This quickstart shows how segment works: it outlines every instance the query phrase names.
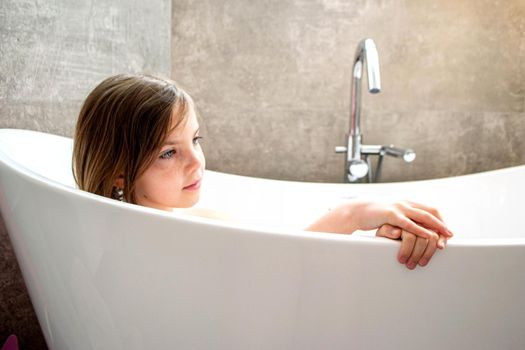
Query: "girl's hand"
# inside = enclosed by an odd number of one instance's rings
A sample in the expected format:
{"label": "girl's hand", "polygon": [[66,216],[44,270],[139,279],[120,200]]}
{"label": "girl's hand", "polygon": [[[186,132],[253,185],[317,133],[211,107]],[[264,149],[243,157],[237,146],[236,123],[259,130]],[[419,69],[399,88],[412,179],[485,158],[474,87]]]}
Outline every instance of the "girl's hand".
{"label": "girl's hand", "polygon": [[444,249],[447,239],[444,235],[440,235],[437,241],[433,238],[429,239],[418,237],[411,233],[400,229],[387,224],[380,227],[375,234],[380,237],[384,237],[392,239],[402,239],[401,247],[398,253],[398,261],[403,264],[406,264],[407,268],[414,269],[418,264],[421,266],[426,266],[434,254],[437,249]]}
{"label": "girl's hand", "polygon": [[422,238],[431,239],[438,241],[440,235],[449,238],[453,235],[448,229],[443,222],[440,214],[436,209],[417,203],[405,201],[393,203],[387,203],[368,201],[352,201],[339,206],[334,209],[319,219],[306,229],[312,231],[329,232],[350,234],[356,230],[369,230],[376,229],[386,224],[396,227]]}

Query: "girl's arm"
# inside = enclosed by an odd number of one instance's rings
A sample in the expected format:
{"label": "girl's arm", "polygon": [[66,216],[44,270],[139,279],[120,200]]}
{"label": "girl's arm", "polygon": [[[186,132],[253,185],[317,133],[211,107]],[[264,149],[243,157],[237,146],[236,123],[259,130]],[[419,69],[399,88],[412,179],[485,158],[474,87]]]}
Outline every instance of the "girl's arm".
{"label": "girl's arm", "polygon": [[401,245],[398,255],[398,261],[412,270],[418,265],[426,266],[438,248],[444,249],[447,239],[452,237],[452,233],[447,229],[439,212],[433,208],[413,202],[402,202],[389,204],[359,201],[345,204],[324,215],[307,228],[306,230],[350,234],[356,230],[369,230],[379,227],[376,233],[377,236],[393,239],[401,239]]}
{"label": "girl's arm", "polygon": [[357,230],[369,230],[376,229],[386,224],[396,227],[398,227],[419,237],[438,240],[440,235],[449,238],[453,235],[443,222],[439,213],[436,209],[427,206],[412,202],[404,201],[393,203],[387,203],[368,201],[352,201],[339,206],[321,217],[305,229],[311,231],[350,234]]}

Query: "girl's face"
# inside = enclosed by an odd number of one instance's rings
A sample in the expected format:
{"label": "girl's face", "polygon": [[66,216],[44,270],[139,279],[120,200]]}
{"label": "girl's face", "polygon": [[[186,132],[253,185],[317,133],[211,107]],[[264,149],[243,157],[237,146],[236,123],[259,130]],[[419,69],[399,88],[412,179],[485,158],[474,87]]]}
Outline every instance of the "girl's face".
{"label": "girl's face", "polygon": [[199,141],[199,125],[194,110],[190,108],[187,119],[178,125],[167,137],[154,161],[144,173],[136,180],[135,197],[138,204],[164,210],[170,210],[177,207],[182,208],[193,206],[199,199],[201,183],[205,165],[205,159]]}

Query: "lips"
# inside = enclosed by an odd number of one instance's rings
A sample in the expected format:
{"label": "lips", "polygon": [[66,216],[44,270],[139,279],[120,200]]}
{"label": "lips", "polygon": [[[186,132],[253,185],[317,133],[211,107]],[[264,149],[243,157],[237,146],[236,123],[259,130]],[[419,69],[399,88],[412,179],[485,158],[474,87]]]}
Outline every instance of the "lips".
{"label": "lips", "polygon": [[201,183],[201,179],[200,179],[189,185],[184,187],[183,190],[196,190],[200,188]]}

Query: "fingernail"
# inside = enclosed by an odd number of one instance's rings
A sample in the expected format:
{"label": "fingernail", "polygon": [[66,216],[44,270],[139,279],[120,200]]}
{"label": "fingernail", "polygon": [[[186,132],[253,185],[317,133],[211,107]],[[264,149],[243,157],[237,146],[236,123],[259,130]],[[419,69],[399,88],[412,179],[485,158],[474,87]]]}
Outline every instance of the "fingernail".
{"label": "fingernail", "polygon": [[404,257],[401,257],[400,256],[399,261],[401,264],[405,264],[407,262],[408,258]]}
{"label": "fingernail", "polygon": [[428,263],[428,259],[424,258],[423,258],[419,261],[419,265],[422,266],[426,266]]}
{"label": "fingernail", "polygon": [[410,268],[408,269],[413,270],[416,266],[415,262],[411,261],[406,264],[407,268]]}
{"label": "fingernail", "polygon": [[443,241],[438,241],[438,248],[443,249],[444,249],[445,245]]}
{"label": "fingernail", "polygon": [[451,231],[447,229],[447,233],[451,236],[450,237],[454,236],[454,235]]}

